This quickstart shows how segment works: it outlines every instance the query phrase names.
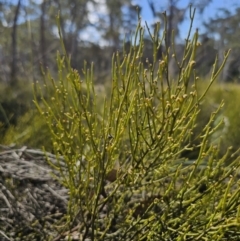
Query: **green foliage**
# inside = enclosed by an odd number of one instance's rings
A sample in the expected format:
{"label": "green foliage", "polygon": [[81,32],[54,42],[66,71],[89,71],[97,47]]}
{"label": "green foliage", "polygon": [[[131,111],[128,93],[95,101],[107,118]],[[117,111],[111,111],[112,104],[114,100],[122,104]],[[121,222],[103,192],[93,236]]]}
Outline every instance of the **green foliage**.
{"label": "green foliage", "polygon": [[52,146],[51,137],[48,127],[45,122],[45,121],[37,111],[35,108],[33,101],[32,85],[22,80],[16,86],[12,87],[6,84],[1,83],[0,90],[0,136],[1,142],[0,144],[9,145],[15,144],[19,146],[26,145],[30,147],[38,148],[42,148],[44,146],[48,151],[52,150]]}
{"label": "green foliage", "polygon": [[14,125],[10,125],[4,135],[1,143],[7,145],[15,144],[18,146],[27,145],[28,147],[41,148],[44,146],[45,148],[46,149],[51,151],[52,149],[51,135],[50,135],[48,127],[44,121],[41,117],[39,113],[38,114],[35,110],[33,111],[29,110],[29,111],[20,117],[18,118],[18,122],[16,126]]}
{"label": "green foliage", "polygon": [[224,124],[211,138],[210,141],[215,143],[221,141],[220,146],[221,144],[220,153],[223,156],[229,146],[232,146],[232,152],[235,152],[239,148],[240,144],[240,140],[239,113],[239,108],[238,104],[240,100],[240,87],[236,84],[223,84],[221,85],[217,84],[214,85],[202,106],[203,111],[206,115],[210,113],[210,110],[214,108],[214,106],[219,105],[224,98],[224,105],[219,115],[218,119],[216,119],[214,124],[218,124],[218,121],[223,120]]}
{"label": "green foliage", "polygon": [[[142,55],[144,48],[144,29],[139,23],[130,51],[121,55],[117,52],[112,58],[112,72],[111,93],[103,99],[94,88],[93,64],[89,70],[86,63],[81,77],[70,65],[70,61],[67,55],[57,57],[59,72],[58,80],[54,80],[49,73],[45,73],[45,86],[38,85],[36,95],[42,94],[41,102],[35,98],[35,104],[48,125],[52,138],[55,152],[59,157],[58,166],[49,160],[49,164],[59,172],[57,179],[69,189],[68,212],[64,220],[60,233],[77,227],[82,236],[82,240],[149,240],[232,240],[239,236],[239,199],[240,193],[237,176],[239,169],[239,158],[227,166],[228,152],[222,158],[218,158],[218,147],[207,142],[220,125],[213,125],[217,114],[221,109],[221,104],[211,115],[208,122],[199,135],[199,151],[197,159],[192,162],[180,157],[184,151],[191,150],[192,136],[201,104],[214,81],[222,70],[229,53],[225,54],[223,64],[218,68],[215,61],[210,80],[202,93],[198,92],[198,79],[194,70],[196,50],[199,46],[197,31],[190,41],[190,31],[186,40],[184,56],[176,56],[173,43],[170,49],[162,53],[162,60],[157,60],[157,52],[166,39],[166,31],[159,37],[160,24],[157,24],[153,34],[147,27],[153,46],[153,63],[147,62],[147,69]],[[179,71],[178,77],[175,81],[169,78],[168,70],[170,57],[175,58]],[[49,96],[44,95],[49,92]]]}
{"label": "green foliage", "polygon": [[5,83],[1,83],[0,88],[0,123],[2,123],[2,127],[0,130],[0,137],[2,138],[4,135],[8,127],[12,125],[16,125],[19,117],[22,115],[24,115],[26,111],[27,111],[33,107],[32,98],[33,98],[32,89],[30,85],[23,81],[17,84],[17,85],[13,87],[6,84]]}

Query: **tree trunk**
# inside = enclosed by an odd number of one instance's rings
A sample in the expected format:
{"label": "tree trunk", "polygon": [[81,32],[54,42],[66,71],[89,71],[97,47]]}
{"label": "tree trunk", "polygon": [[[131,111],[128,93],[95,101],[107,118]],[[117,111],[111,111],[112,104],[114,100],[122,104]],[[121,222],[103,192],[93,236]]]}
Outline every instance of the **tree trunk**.
{"label": "tree trunk", "polygon": [[40,26],[40,52],[42,65],[45,70],[47,66],[46,51],[46,47],[45,30],[45,22],[46,6],[46,0],[43,0],[42,4],[41,5],[41,9]]}
{"label": "tree trunk", "polygon": [[18,3],[15,12],[13,24],[12,35],[12,57],[11,70],[10,83],[11,85],[15,85],[17,80],[16,76],[17,72],[17,23],[21,6],[21,0],[18,0]]}

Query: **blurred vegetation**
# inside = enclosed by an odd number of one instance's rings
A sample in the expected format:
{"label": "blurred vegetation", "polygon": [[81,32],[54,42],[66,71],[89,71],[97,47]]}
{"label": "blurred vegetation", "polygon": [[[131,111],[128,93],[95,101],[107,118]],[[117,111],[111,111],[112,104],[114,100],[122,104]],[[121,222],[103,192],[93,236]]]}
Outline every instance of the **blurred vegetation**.
{"label": "blurred vegetation", "polygon": [[0,130],[0,137],[2,138],[5,134],[7,130],[10,126],[15,126],[19,124],[19,120],[25,113],[29,111],[33,108],[33,104],[32,99],[33,99],[32,88],[29,82],[25,82],[23,81],[13,87],[9,85],[6,83],[0,83],[0,122],[2,127]]}
{"label": "blurred vegetation", "polygon": [[[166,43],[162,45],[157,54],[161,59],[161,53],[170,46],[172,39],[176,42],[175,48],[176,54],[183,54],[185,37],[181,35],[181,25],[188,16],[188,6],[184,7],[180,4],[180,0],[160,2],[149,0],[140,1],[124,0],[93,1],[89,0],[75,1],[65,0],[46,0],[38,2],[31,0],[22,0],[12,1],[0,0],[0,36],[0,82],[7,83],[12,86],[24,80],[31,82],[41,79],[41,73],[40,62],[43,69],[52,69],[54,76],[58,75],[55,57],[56,51],[61,49],[56,22],[56,15],[60,13],[60,22],[63,39],[67,54],[71,56],[71,66],[81,72],[84,60],[94,62],[96,79],[101,83],[109,79],[111,68],[111,55],[117,50],[122,49],[123,40],[130,41],[132,31],[136,27],[138,19],[137,14],[141,15],[143,11],[142,6],[148,7],[154,20],[153,24],[149,27],[153,29],[157,21],[164,22],[164,17],[168,20],[167,24],[168,32]],[[239,19],[239,2],[234,11],[220,8],[217,15],[202,23],[206,27],[199,34],[203,46],[199,50],[196,62],[199,77],[205,77],[209,72],[209,66],[214,63],[214,57],[219,54],[220,62],[224,52],[231,47],[233,51],[220,77],[221,82],[238,81],[239,77],[239,60],[238,55],[239,49],[238,32],[234,31],[238,27]],[[199,19],[203,17],[206,9],[212,1],[208,0],[188,0],[196,8]],[[145,34],[145,50],[142,57],[151,60],[151,38]],[[172,74],[176,74],[177,68],[175,61],[171,60],[169,66],[169,70]]]}
{"label": "blurred vegetation", "polygon": [[206,97],[206,103],[203,104],[203,110],[206,116],[207,111],[208,113],[207,109],[213,108],[217,105],[224,99],[224,106],[221,111],[217,120],[212,124],[216,125],[222,118],[224,122],[224,127],[221,129],[212,136],[211,141],[214,142],[221,141],[220,154],[223,155],[229,146],[233,147],[232,150],[234,152],[239,148],[240,144],[240,137],[239,139],[240,134],[239,117],[240,113],[239,112],[239,108],[238,104],[240,99],[240,88],[238,84],[216,84],[210,91],[207,99]]}

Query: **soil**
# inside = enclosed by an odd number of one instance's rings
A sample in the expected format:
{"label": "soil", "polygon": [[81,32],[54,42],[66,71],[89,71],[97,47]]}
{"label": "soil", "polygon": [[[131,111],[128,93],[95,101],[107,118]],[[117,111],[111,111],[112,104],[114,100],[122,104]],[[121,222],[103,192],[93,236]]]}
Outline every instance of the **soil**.
{"label": "soil", "polygon": [[35,150],[24,147],[20,149],[16,149],[13,147],[0,146],[0,231],[0,240],[46,240],[46,237],[51,233],[55,236],[57,236],[57,228],[53,229],[64,216],[66,214],[68,197],[68,190],[59,183],[54,175],[54,170],[47,164],[46,158],[51,159],[52,163],[57,162],[56,157],[50,153],[45,153],[40,150]]}

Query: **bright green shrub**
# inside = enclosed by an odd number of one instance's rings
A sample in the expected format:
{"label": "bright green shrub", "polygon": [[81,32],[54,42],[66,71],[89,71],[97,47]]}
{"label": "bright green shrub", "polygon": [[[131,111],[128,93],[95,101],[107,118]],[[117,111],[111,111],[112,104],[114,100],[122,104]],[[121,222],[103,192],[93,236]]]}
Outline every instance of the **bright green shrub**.
{"label": "bright green shrub", "polygon": [[[240,193],[237,176],[239,169],[239,158],[226,167],[225,163],[229,153],[218,159],[218,146],[209,144],[208,140],[218,127],[213,125],[221,106],[217,107],[199,136],[199,154],[194,163],[180,157],[181,153],[191,148],[192,136],[200,106],[206,94],[223,67],[229,53],[224,56],[224,60],[219,69],[214,64],[211,78],[202,95],[198,95],[198,79],[194,71],[196,49],[200,47],[197,31],[191,41],[188,36],[183,57],[174,55],[174,45],[162,53],[162,60],[157,60],[156,55],[166,36],[164,30],[162,38],[158,37],[160,25],[158,24],[153,34],[149,32],[153,46],[153,63],[148,62],[148,68],[143,67],[146,60],[142,59],[144,28],[139,24],[129,53],[115,54],[112,60],[112,83],[111,94],[103,99],[96,92],[93,80],[93,64],[89,70],[86,64],[81,77],[78,72],[71,68],[69,58],[58,56],[59,79],[55,80],[46,74],[46,85],[37,94],[52,88],[51,98],[42,98],[42,102],[35,100],[37,107],[48,125],[52,136],[55,153],[64,157],[64,163],[60,157],[57,165],[49,160],[49,164],[59,172],[58,180],[69,189],[68,212],[59,231],[63,233],[73,228],[81,234],[80,240],[232,240],[240,236],[239,221],[240,216],[239,201]],[[169,58],[176,58],[179,68],[179,74],[176,80],[171,79],[168,72]]]}

